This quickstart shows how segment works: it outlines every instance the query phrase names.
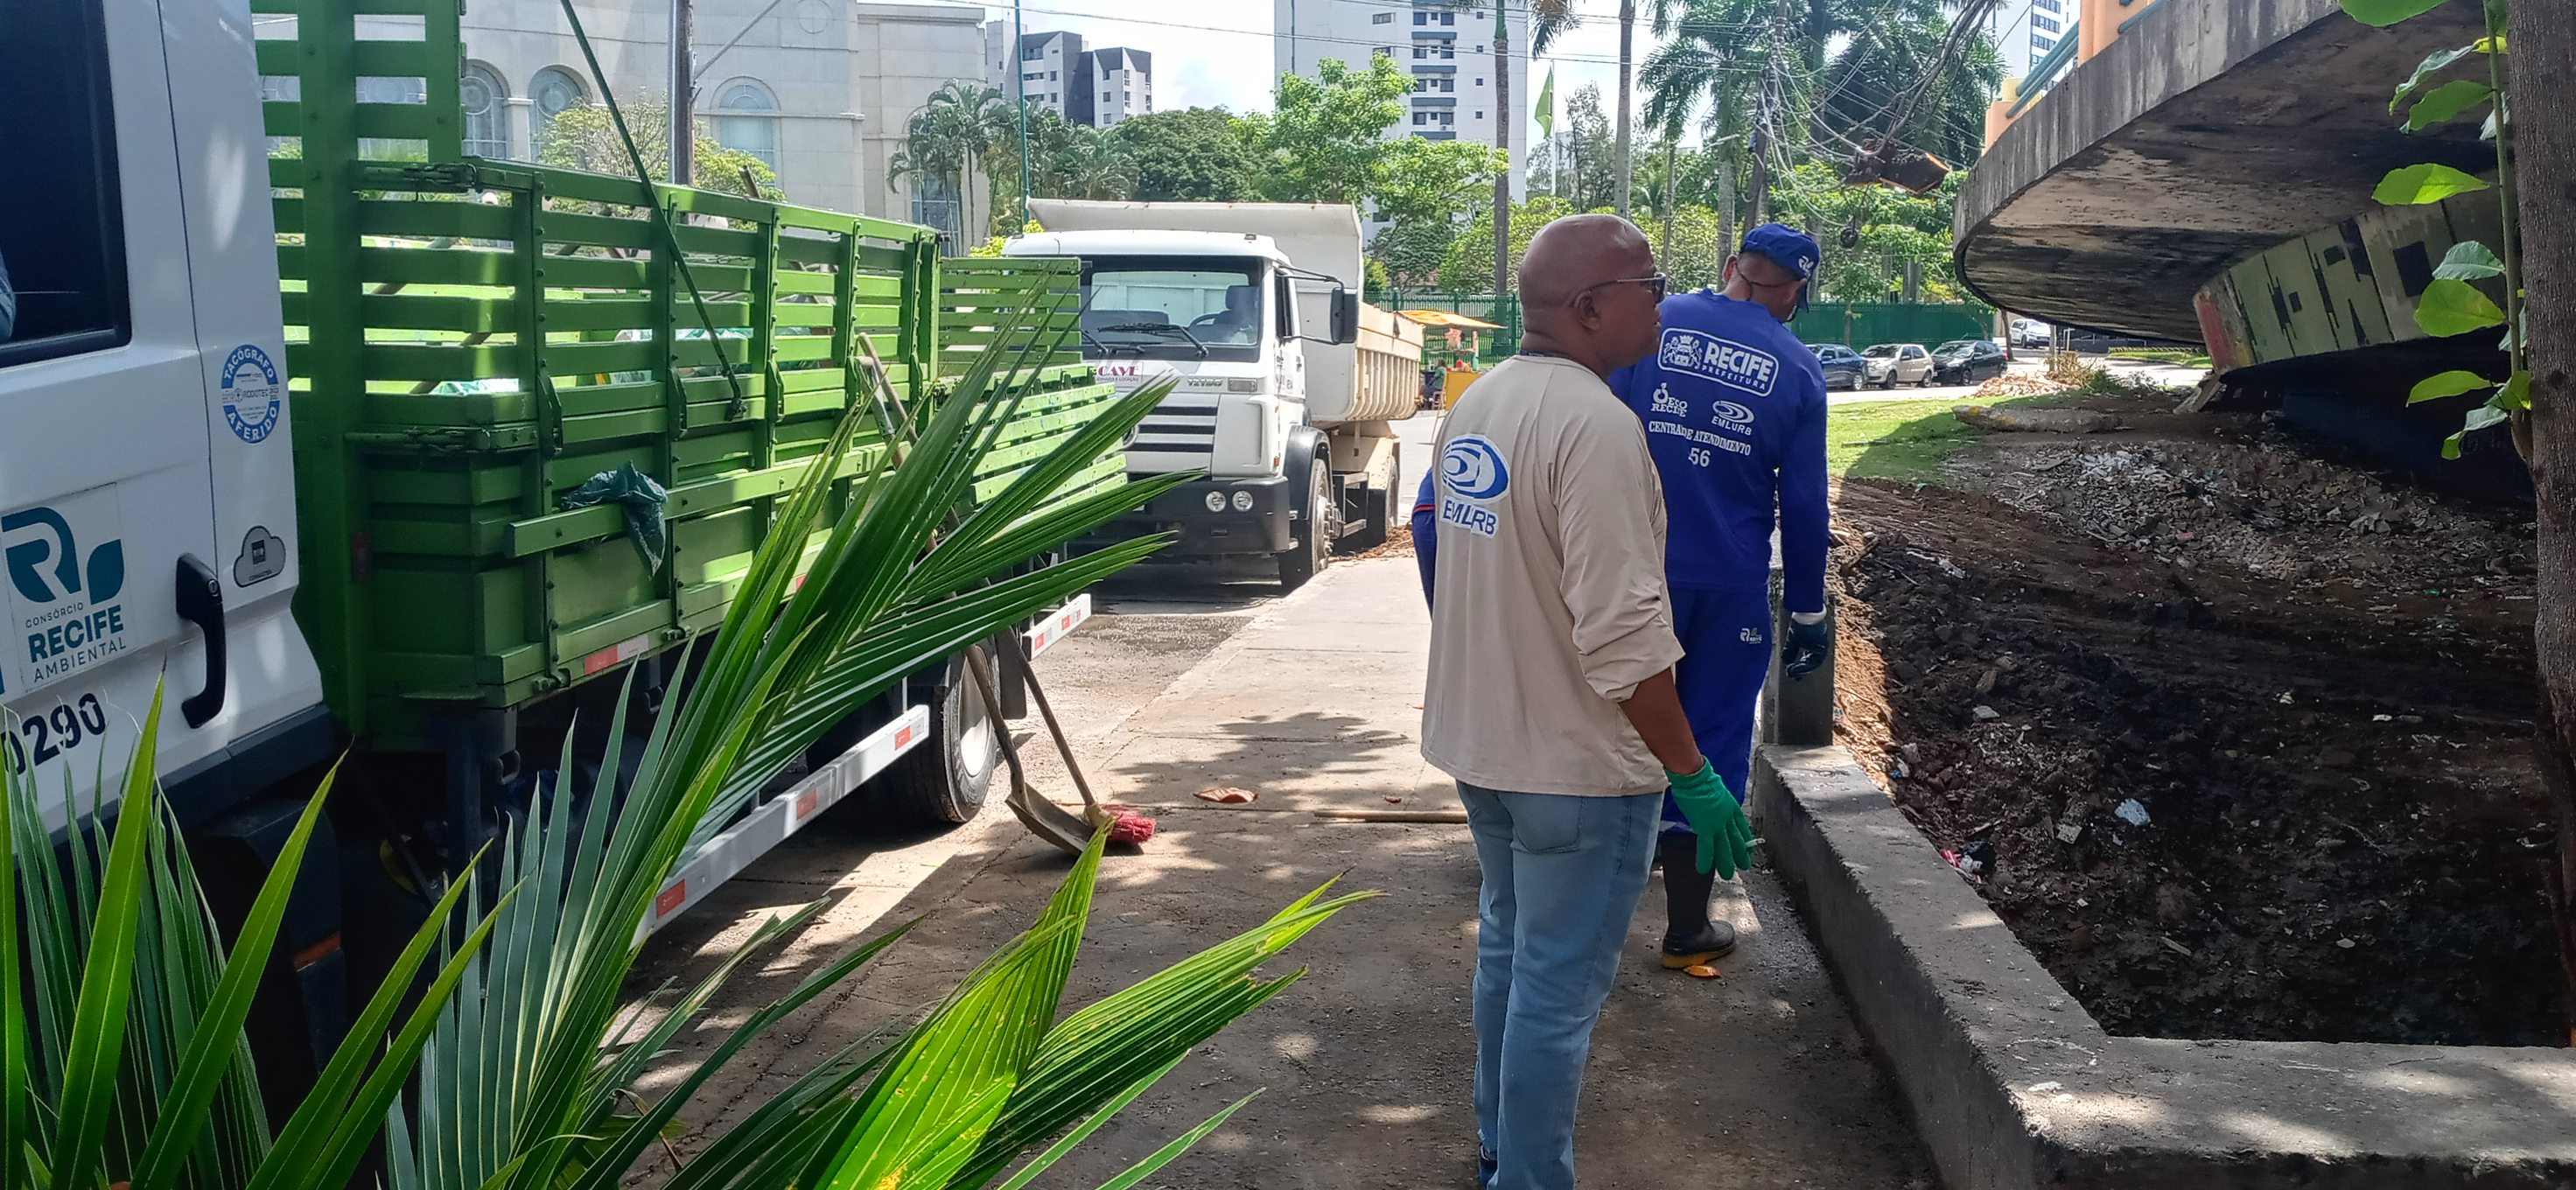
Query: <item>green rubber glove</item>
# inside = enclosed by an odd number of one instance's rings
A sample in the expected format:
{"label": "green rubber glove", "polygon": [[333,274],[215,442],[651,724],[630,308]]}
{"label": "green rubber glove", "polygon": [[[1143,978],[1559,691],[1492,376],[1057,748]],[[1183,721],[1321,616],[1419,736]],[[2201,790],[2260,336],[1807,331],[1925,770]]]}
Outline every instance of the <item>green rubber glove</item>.
{"label": "green rubber glove", "polygon": [[1706,760],[1696,772],[1686,774],[1668,772],[1674,798],[1698,838],[1697,866],[1702,873],[1713,871],[1722,879],[1733,879],[1737,872],[1749,866],[1753,833],[1744,811]]}

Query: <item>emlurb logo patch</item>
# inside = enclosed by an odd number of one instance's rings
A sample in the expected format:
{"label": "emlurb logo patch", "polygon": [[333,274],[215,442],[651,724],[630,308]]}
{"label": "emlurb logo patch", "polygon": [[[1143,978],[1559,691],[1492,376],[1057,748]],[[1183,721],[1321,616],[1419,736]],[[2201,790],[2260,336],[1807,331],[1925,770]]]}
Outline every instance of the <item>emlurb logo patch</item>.
{"label": "emlurb logo patch", "polygon": [[1448,491],[1461,498],[1480,501],[1493,499],[1507,492],[1510,477],[1507,461],[1501,451],[1484,436],[1469,434],[1454,438],[1444,450],[1441,463],[1442,481]]}

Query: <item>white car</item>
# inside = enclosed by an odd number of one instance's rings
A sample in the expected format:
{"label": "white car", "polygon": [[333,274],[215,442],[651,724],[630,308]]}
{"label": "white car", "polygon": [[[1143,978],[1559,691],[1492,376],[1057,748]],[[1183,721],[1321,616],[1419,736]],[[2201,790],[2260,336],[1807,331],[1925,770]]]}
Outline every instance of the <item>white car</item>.
{"label": "white car", "polygon": [[1862,354],[1866,364],[1865,383],[1890,390],[1901,383],[1928,385],[1935,365],[1928,349],[1920,344],[1879,344],[1867,348]]}
{"label": "white car", "polygon": [[2008,346],[2046,347],[2050,344],[2053,330],[2049,324],[2030,318],[2016,318],[2010,324]]}

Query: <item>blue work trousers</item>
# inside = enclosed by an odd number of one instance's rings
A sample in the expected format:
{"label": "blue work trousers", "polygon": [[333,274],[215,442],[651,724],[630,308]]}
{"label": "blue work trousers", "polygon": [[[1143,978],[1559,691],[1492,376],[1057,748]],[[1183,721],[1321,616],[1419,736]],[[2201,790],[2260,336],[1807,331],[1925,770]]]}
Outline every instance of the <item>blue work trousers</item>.
{"label": "blue work trousers", "polygon": [[1495,1190],[1573,1190],[1573,1131],[1589,1039],[1613,982],[1629,926],[1649,875],[1659,795],[1592,797],[1495,791],[1460,782],[1482,874],[1473,1012],[1478,1054],[1473,1093],[1479,1140],[1499,1162]]}
{"label": "blue work trousers", "polygon": [[[1685,654],[1675,668],[1677,691],[1699,747],[1740,804],[1747,797],[1755,711],[1773,659],[1773,612],[1767,593],[1673,586],[1669,592],[1675,630]],[[1662,830],[1690,830],[1688,822],[1667,793],[1661,817]]]}

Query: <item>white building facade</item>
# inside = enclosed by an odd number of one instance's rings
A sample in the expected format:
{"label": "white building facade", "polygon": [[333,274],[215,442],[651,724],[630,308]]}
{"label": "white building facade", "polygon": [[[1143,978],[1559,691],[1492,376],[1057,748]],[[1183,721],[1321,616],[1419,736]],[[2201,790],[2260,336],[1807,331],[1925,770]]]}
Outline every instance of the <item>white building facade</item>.
{"label": "white building facade", "polygon": [[2073,36],[2079,0],[2004,0],[1989,18],[1989,31],[2004,63],[2005,78],[2023,78],[2062,41]]}
{"label": "white building facade", "polygon": [[[694,0],[694,107],[708,135],[769,163],[789,200],[804,205],[929,224],[979,239],[984,217],[980,180],[960,202],[953,179],[890,178],[890,162],[903,149],[910,116],[943,84],[983,77],[979,6],[810,0]],[[556,114],[600,100],[557,0],[473,0],[461,24],[466,56],[461,93],[467,152],[493,158],[531,160]],[[576,2],[576,9],[620,105],[662,104],[672,90],[668,0],[608,4]]]}
{"label": "white building facade", "polygon": [[1274,0],[1274,72],[1317,77],[1320,60],[1336,59],[1355,66],[1367,64],[1372,54],[1385,53],[1414,78],[1415,90],[1406,100],[1406,115],[1383,134],[1493,144],[1498,120],[1510,120],[1510,182],[1513,195],[1523,198],[1526,154],[1537,131],[1528,121],[1531,97],[1526,7],[1506,7],[1510,44],[1509,111],[1497,107],[1493,52],[1494,7],[1455,0]]}
{"label": "white building facade", "polygon": [[1092,51],[1085,56],[1089,89],[1099,95],[1094,110],[1094,121],[1098,127],[1108,128],[1133,115],[1149,113],[1154,110],[1152,59],[1148,52],[1123,47],[1114,47]]}

